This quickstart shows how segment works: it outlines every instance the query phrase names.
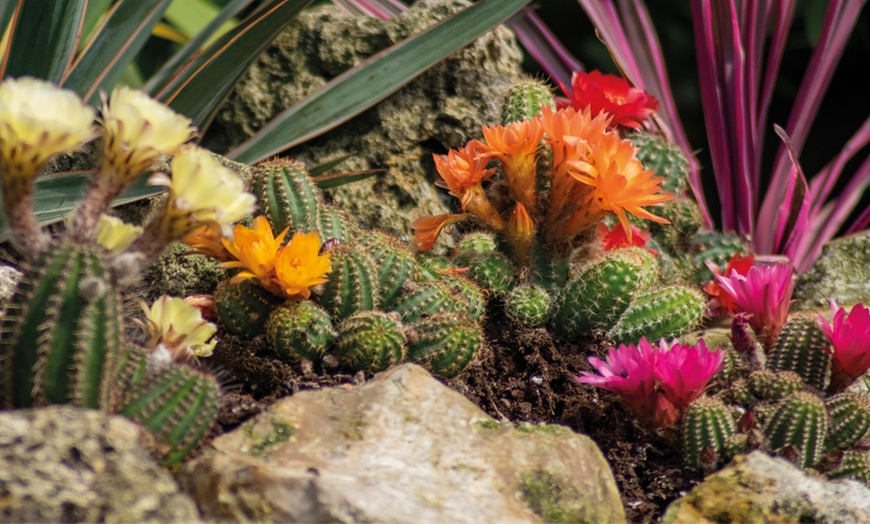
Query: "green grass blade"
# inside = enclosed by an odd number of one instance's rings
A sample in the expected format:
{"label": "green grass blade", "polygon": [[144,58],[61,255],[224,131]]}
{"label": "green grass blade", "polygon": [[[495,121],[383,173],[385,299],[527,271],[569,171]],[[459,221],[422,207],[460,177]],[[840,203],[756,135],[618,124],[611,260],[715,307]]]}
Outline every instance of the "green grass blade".
{"label": "green grass blade", "polygon": [[82,31],[82,38],[85,42],[90,40],[94,32],[97,28],[103,17],[112,5],[113,0],[88,0]]}
{"label": "green grass blade", "polygon": [[210,21],[208,25],[171,57],[146,83],[143,87],[145,91],[153,96],[179,71],[180,67],[198,53],[205,43],[213,37],[226,23],[255,0],[234,0]]}
{"label": "green grass blade", "polygon": [[[170,6],[165,15],[165,19],[177,30],[181,33],[189,40],[193,38],[204,30],[206,25],[220,13],[221,9],[211,0],[176,0]],[[221,32],[225,32],[234,24],[230,24]]]}
{"label": "green grass blade", "polygon": [[72,60],[77,49],[84,17],[87,0],[19,0],[20,8],[11,37],[5,69],[0,72],[0,77],[18,77],[28,75],[59,83]]}
{"label": "green grass blade", "polygon": [[10,1],[6,1],[4,2],[0,2],[0,34],[4,33],[14,13],[17,3]]}
{"label": "green grass blade", "polygon": [[168,7],[171,0],[120,0],[105,19],[65,80],[63,85],[80,93],[83,99],[94,104],[98,99],[100,90],[110,91],[117,80],[139,52]]}
{"label": "green grass blade", "polygon": [[335,78],[315,93],[281,113],[251,138],[226,155],[230,158],[247,164],[266,158],[321,134],[335,127],[368,109],[412,80],[417,76],[441,60],[498,25],[527,4],[530,0],[482,0],[442,22],[379,53]]}
{"label": "green grass blade", "polygon": [[250,63],[311,0],[271,0],[213,44],[187,67],[158,97],[176,111],[190,117],[202,133],[218,107],[241,76]]}
{"label": "green grass blade", "polygon": [[[59,221],[76,207],[93,176],[93,171],[75,171],[59,173],[37,179],[33,205],[37,219],[40,224],[44,225]],[[141,177],[111,204],[115,206],[131,202],[159,193],[161,189],[146,185],[146,177]],[[8,241],[10,232],[4,214],[0,212],[0,243]]]}

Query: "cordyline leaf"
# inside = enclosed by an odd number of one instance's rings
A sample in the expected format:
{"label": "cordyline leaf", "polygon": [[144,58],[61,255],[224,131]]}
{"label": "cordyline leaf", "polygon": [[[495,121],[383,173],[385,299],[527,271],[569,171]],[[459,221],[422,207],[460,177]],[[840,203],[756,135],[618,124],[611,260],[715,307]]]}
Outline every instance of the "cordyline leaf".
{"label": "cordyline leaf", "polygon": [[31,76],[59,83],[73,59],[78,47],[87,0],[70,0],[32,1],[18,0],[16,14],[13,18],[7,54],[0,65],[0,77],[10,77]]}
{"label": "cordyline leaf", "polygon": [[[786,132],[779,126],[775,125],[774,129],[785,145],[792,162],[792,168],[785,194],[785,199],[780,202],[780,211],[775,223],[775,245],[763,252],[776,253],[788,253],[796,240],[804,236],[807,225],[809,208],[808,187],[796,153]],[[799,261],[792,256],[792,263],[797,266]]]}
{"label": "cordyline leaf", "polygon": [[199,53],[203,45],[228,21],[234,17],[243,9],[249,6],[255,0],[233,0],[210,21],[208,25],[188,42],[165,63],[159,69],[145,84],[142,89],[153,96],[175,75],[179,72],[180,67]]}
{"label": "cordyline leaf", "polygon": [[312,177],[322,176],[345,161],[355,155],[349,153],[349,154],[342,155],[334,159],[327,161],[321,163],[308,169],[309,175]]}
{"label": "cordyline leaf", "polygon": [[528,6],[519,14],[514,17],[506,23],[516,34],[518,39],[523,46],[535,60],[554,81],[563,85],[570,85],[573,73],[584,69],[582,65],[561,43],[558,39],[546,25]]}
{"label": "cordyline leaf", "polygon": [[5,2],[0,2],[0,33],[4,32],[8,25],[14,13],[17,6],[16,2],[7,1]]}
{"label": "cordyline leaf", "polygon": [[333,3],[353,14],[358,15],[372,16],[384,19],[389,19],[405,11],[407,6],[396,0],[333,0]]}
{"label": "cordyline leaf", "polygon": [[381,173],[385,173],[385,169],[372,169],[366,170],[332,174],[331,175],[311,176],[315,183],[320,189],[329,189],[364,180]]}
{"label": "cordyline leaf", "polygon": [[[37,219],[41,225],[45,225],[60,221],[73,210],[82,197],[93,176],[93,171],[72,171],[57,173],[43,177],[37,178],[33,201],[33,208]],[[159,193],[162,189],[146,185],[146,177],[141,177],[126,189],[122,195],[113,201],[112,205],[116,206],[138,200]],[[0,243],[8,241],[10,233],[4,214],[0,212]]]}
{"label": "cordyline leaf", "polygon": [[218,107],[225,98],[251,62],[286,26],[312,0],[270,0],[233,29],[211,45],[208,49],[186,66],[182,72],[157,94],[159,100],[169,105],[172,109],[189,117],[203,133]]}
{"label": "cordyline leaf", "polygon": [[97,27],[112,4],[114,0],[88,0],[82,30],[82,42],[90,40],[94,31]]}
{"label": "cordyline leaf", "polygon": [[89,103],[97,102],[100,91],[111,91],[117,80],[143,47],[155,26],[160,20],[172,0],[120,0],[114,6],[103,22],[96,30],[91,40],[62,83],[63,86],[75,90]]}
{"label": "cordyline leaf", "polygon": [[447,56],[501,23],[525,5],[530,0],[482,0],[440,23],[377,54],[335,78],[310,96],[279,114],[252,137],[227,154],[229,158],[242,162],[251,163],[268,157],[321,134],[345,122],[381,101]]}

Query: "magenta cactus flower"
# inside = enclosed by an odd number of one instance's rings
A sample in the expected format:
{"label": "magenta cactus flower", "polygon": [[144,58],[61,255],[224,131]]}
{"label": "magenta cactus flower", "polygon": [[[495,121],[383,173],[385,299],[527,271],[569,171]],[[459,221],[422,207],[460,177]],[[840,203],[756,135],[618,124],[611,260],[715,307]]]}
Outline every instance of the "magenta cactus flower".
{"label": "magenta cactus flower", "polygon": [[761,264],[755,263],[744,276],[733,269],[727,276],[719,275],[715,276],[722,290],[729,295],[739,311],[749,314],[748,322],[766,350],[771,350],[787,320],[788,312],[795,283],[792,265],[778,263],[772,264]]}
{"label": "magenta cactus flower", "polygon": [[870,368],[870,310],[861,303],[854,306],[848,316],[844,307],[838,307],[832,299],[831,303],[832,323],[820,314],[820,327],[828,339],[832,347],[825,349],[832,355],[832,371],[830,388],[833,393],[846,388]]}
{"label": "magenta cactus flower", "polygon": [[724,365],[725,352],[709,350],[701,339],[695,346],[676,343],[670,346],[663,339],[656,347],[643,338],[637,344],[623,345],[609,350],[605,362],[596,357],[590,357],[589,362],[600,373],[584,372],[577,380],[582,383],[594,385],[618,394],[639,419],[659,427],[668,427],[677,421],[690,403],[702,395],[712,378]]}

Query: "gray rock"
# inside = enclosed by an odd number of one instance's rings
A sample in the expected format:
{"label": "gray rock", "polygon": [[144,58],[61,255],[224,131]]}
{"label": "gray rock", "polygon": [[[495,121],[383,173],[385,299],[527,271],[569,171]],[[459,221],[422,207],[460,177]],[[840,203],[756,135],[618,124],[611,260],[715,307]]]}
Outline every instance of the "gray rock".
{"label": "gray rock", "polygon": [[822,255],[816,261],[811,268],[798,279],[795,289],[796,308],[808,309],[821,308],[826,310],[830,299],[834,298],[841,305],[847,306],[862,302],[866,305],[870,302],[870,229],[845,237],[839,238],[827,244],[823,249]]}
{"label": "gray rock", "polygon": [[0,264],[0,302],[4,302],[10,298],[11,298],[13,293],[22,274],[19,270],[12,266],[7,264]]}
{"label": "gray rock", "polygon": [[676,501],[669,507],[662,520],[665,524],[727,522],[809,522],[842,523],[870,522],[870,488],[854,480],[833,482],[808,476],[800,469],[785,460],[758,451],[745,456],[737,457],[730,466],[708,477],[687,495]]}
{"label": "gray rock", "polygon": [[[293,150],[291,155],[311,166],[348,156],[336,171],[387,169],[384,175],[329,191],[337,204],[354,217],[372,226],[392,229],[401,234],[411,235],[410,223],[419,216],[447,213],[432,183],[436,176],[432,153],[445,153],[448,148],[462,147],[469,138],[481,138],[480,125],[499,123],[503,97],[508,87],[520,78],[521,52],[511,32],[500,27],[458,51],[374,107],[336,129]],[[341,73],[391,45],[470,5],[466,0],[417,1],[406,13],[386,21],[368,17],[355,17],[331,5],[316,7],[301,14],[256,60],[218,114],[206,142],[214,151],[225,151],[247,139],[281,111],[298,102]]]}
{"label": "gray rock", "polygon": [[302,392],[279,401],[261,415],[213,442],[214,449],[188,464],[180,473],[180,483],[196,500],[205,517],[238,521],[439,523],[444,522],[623,522],[625,518],[617,488],[607,462],[591,439],[560,426],[498,423],[459,394],[440,383],[419,366],[409,364],[393,368],[361,386]]}
{"label": "gray rock", "polygon": [[39,409],[0,412],[0,522],[30,522],[165,521],[190,522],[200,520],[192,500],[180,492],[173,478],[152,459],[141,444],[148,434],[129,420],[95,411],[63,406],[56,406]]}

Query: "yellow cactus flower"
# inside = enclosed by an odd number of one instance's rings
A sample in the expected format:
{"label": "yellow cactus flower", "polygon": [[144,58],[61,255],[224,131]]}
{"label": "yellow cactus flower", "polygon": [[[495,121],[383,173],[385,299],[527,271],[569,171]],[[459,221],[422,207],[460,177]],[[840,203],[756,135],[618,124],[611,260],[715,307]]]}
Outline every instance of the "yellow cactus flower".
{"label": "yellow cactus flower", "polygon": [[215,325],[203,319],[200,309],[188,304],[184,299],[162,295],[149,307],[141,304],[145,313],[149,335],[149,346],[153,351],[161,347],[169,351],[176,361],[184,361],[194,356],[199,357],[207,357],[211,355],[217,341],[212,338],[217,329]]}
{"label": "yellow cactus flower", "polygon": [[307,299],[311,295],[310,287],[327,282],[325,275],[331,271],[332,267],[329,253],[320,256],[321,241],[319,235],[315,230],[309,233],[296,232],[288,244],[279,249],[275,261],[275,280],[287,297]]}
{"label": "yellow cactus flower", "polygon": [[121,86],[114,89],[110,97],[103,96],[102,118],[104,130],[104,159],[126,183],[165,156],[174,155],[181,145],[188,141],[196,134],[189,119],[176,113],[163,104],[153,99],[141,91],[132,89],[125,86]]}
{"label": "yellow cactus flower", "polygon": [[224,268],[243,268],[240,272],[233,277],[232,282],[237,283],[250,278],[256,278],[263,287],[278,295],[283,294],[283,289],[274,281],[275,275],[275,263],[278,252],[289,229],[289,225],[275,238],[270,224],[264,216],[259,216],[254,219],[253,230],[241,225],[235,225],[233,240],[223,239],[223,246],[235,260],[230,260],[219,265]]}
{"label": "yellow cactus flower", "polygon": [[131,245],[133,241],[141,235],[143,231],[142,227],[126,223],[116,217],[103,214],[100,218],[97,228],[97,242],[110,251],[115,253],[119,253]]}

